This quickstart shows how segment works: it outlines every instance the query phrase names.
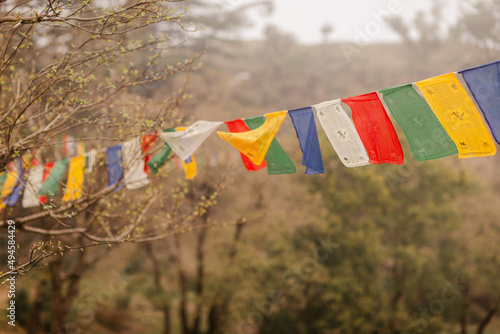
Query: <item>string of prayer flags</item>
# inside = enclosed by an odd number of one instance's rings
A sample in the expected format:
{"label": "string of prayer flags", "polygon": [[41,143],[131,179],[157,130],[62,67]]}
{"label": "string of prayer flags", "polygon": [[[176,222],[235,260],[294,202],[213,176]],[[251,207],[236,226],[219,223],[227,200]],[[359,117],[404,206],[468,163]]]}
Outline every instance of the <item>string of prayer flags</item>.
{"label": "string of prayer flags", "polygon": [[459,158],[494,155],[496,152],[496,147],[488,131],[472,101],[453,72],[452,73],[417,82],[416,84],[421,90],[424,96],[439,120],[457,146],[459,154]]}
{"label": "string of prayer flags", "polygon": [[[225,124],[227,125],[228,129],[231,133],[237,133],[246,132],[250,131],[250,129],[245,123],[242,119],[237,119],[230,121],[226,121]],[[261,169],[267,167],[267,163],[264,161],[259,165],[254,164],[248,157],[241,152],[239,152],[242,160],[246,169],[252,171],[256,171]]]}
{"label": "string of prayer flags", "polygon": [[38,196],[38,192],[42,186],[44,173],[44,166],[39,163],[37,159],[33,159],[31,168],[28,172],[26,184],[23,197],[22,204],[22,208],[27,208],[36,207],[40,205],[40,201]]}
{"label": "string of prayer flags", "polygon": [[482,111],[486,120],[490,127],[496,142],[500,144],[500,114],[499,110],[500,106],[500,61],[491,63],[465,70],[460,72],[472,93],[474,98]]}
{"label": "string of prayer flags", "polygon": [[216,129],[218,127],[223,123],[221,122],[198,121],[188,127],[178,131],[178,128],[176,132],[162,132],[160,135],[169,145],[176,154],[184,161],[188,159]]}
{"label": "string of prayer flags", "polygon": [[[122,145],[116,145],[107,149],[107,155],[108,177],[108,186],[114,186],[119,182],[122,177],[123,171],[123,158]],[[114,189],[119,190],[124,186],[121,184]]]}
{"label": "string of prayer flags", "polygon": [[299,142],[300,147],[303,153],[301,164],[307,168],[305,173],[310,175],[315,174],[325,173],[316,126],[314,118],[314,114],[311,107],[306,108],[291,110],[288,113],[292,120]]}
{"label": "string of prayer flags", "polygon": [[[194,155],[191,155],[188,159],[184,160],[181,159],[182,165],[184,169],[185,173],[186,177],[185,175],[186,180],[192,179],[196,176],[197,172],[197,167]],[[185,127],[177,127],[175,130],[178,132],[185,131],[189,128]]]}
{"label": "string of prayer flags", "polygon": [[275,112],[266,114],[266,119],[263,125],[256,129],[246,132],[238,133],[216,132],[219,136],[241,152],[249,158],[254,164],[259,165],[263,162],[270,145],[282,124],[286,116],[287,112],[285,111]]}
{"label": "string of prayer flags", "polygon": [[83,192],[84,170],[85,166],[85,155],[80,155],[70,159],[66,188],[62,200],[64,202],[66,202],[78,200],[82,196]]}
{"label": "string of prayer flags", "polygon": [[123,159],[124,165],[124,178],[125,184],[127,189],[131,190],[140,188],[149,184],[148,174],[145,171],[145,159],[144,161],[141,145],[141,139],[138,137],[127,141],[122,144]]}
{"label": "string of prayer flags", "polygon": [[[167,162],[172,150],[168,143],[164,142],[164,146],[162,150],[151,158],[147,163],[147,167],[148,166],[150,171],[155,175],[159,172],[160,168]],[[174,129],[166,129],[165,132],[173,132],[176,130]]]}
{"label": "string of prayer flags", "polygon": [[[400,142],[389,117],[391,113],[404,132],[416,160],[421,161],[440,158],[459,153],[460,158],[494,155],[496,151],[495,143],[468,93],[455,73],[451,73],[411,84],[388,88],[364,95],[320,103],[307,108],[269,113],[264,116],[226,121],[229,132],[217,132],[219,136],[237,149],[247,170],[260,170],[267,166],[269,175],[296,173],[296,167],[275,138],[288,112],[290,116],[303,154],[301,164],[306,166],[306,174],[325,173],[314,116],[314,110],[329,140],[343,164],[348,167],[385,163],[403,164],[404,158]],[[148,173],[156,174],[169,160],[172,150],[178,155],[172,163],[184,168],[187,180],[195,177],[197,169],[194,153],[222,122],[198,121],[188,127],[179,127],[165,130],[160,134],[147,134],[106,149],[108,173],[108,186],[115,186],[118,191],[125,184],[128,189],[136,189],[149,184]],[[83,194],[84,174],[93,172],[97,157],[97,150],[88,151],[85,143],[76,141],[71,135],[59,135],[58,149],[55,153],[57,159],[64,155],[65,159],[43,165],[35,159],[31,161],[25,156],[9,163],[6,171],[0,173],[0,209],[15,205],[24,190],[22,205],[25,209],[47,203],[47,196],[54,196],[57,192],[69,163],[67,183],[62,201],[67,202],[79,199]],[[496,140],[500,145],[500,61],[464,70],[460,72],[489,125]],[[202,156],[199,160],[201,166],[216,166],[235,158],[235,154],[222,152],[211,155],[207,161]],[[151,149],[159,136],[164,140],[164,145],[160,152],[151,157]],[[342,101],[352,109],[352,120],[342,106]],[[424,98],[417,91],[415,86],[420,89]]]}
{"label": "string of prayer flags", "polygon": [[[279,143],[275,137],[271,143],[267,152],[265,158],[267,165],[268,171],[268,175],[292,174],[296,172],[296,168],[292,161]],[[264,116],[259,116],[255,117],[244,119],[245,124],[249,127],[250,130],[254,130],[262,126],[265,122]]]}
{"label": "string of prayer flags", "polygon": [[69,162],[68,158],[57,161],[53,166],[38,192],[38,195],[43,196],[48,196],[50,197],[55,196],[60,185]]}
{"label": "string of prayer flags", "polygon": [[313,106],[316,112],[321,125],[334,149],[342,163],[347,167],[354,167],[363,166],[369,164],[369,159],[365,148],[356,130],[352,121],[342,107],[340,99],[320,103]]}
{"label": "string of prayer flags", "polygon": [[403,164],[404,160],[403,152],[395,130],[376,92],[366,94],[341,100],[351,107],[353,122],[366,149],[369,157],[369,162],[373,164],[389,163],[390,164]]}
{"label": "string of prayer flags", "polygon": [[422,161],[441,158],[458,153],[456,146],[432,111],[426,101],[413,89],[412,84],[407,84],[382,90],[383,99],[392,115],[403,131],[408,141],[410,147],[414,156],[417,161]]}

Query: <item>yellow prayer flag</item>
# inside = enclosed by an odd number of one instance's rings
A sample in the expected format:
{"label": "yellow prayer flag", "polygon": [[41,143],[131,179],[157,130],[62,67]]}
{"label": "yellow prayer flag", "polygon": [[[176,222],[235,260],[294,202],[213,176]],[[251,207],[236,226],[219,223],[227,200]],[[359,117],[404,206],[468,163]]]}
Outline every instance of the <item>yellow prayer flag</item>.
{"label": "yellow prayer flag", "polygon": [[0,194],[0,211],[4,209],[6,207],[5,203],[5,199],[12,193],[17,183],[18,176],[20,172],[17,168],[11,168],[13,169],[6,171],[7,175]]}
{"label": "yellow prayer flag", "polygon": [[417,82],[416,84],[421,90],[424,96],[434,112],[436,116],[457,146],[459,153],[459,158],[463,158],[494,155],[496,152],[495,144],[474,104],[457,78],[454,73],[452,73]]}
{"label": "yellow prayer flag", "polygon": [[84,178],[85,156],[82,155],[71,158],[69,166],[67,183],[62,201],[65,202],[73,201],[81,198],[82,194],[83,182]]}
{"label": "yellow prayer flag", "polygon": [[[194,155],[191,155],[190,159],[192,160],[190,162],[186,164],[183,160],[179,158],[181,161],[185,171],[186,177],[187,180],[192,179],[196,176],[197,172],[197,167]],[[187,127],[178,127],[177,126],[176,131],[182,131],[187,129]]]}
{"label": "yellow prayer flag", "polygon": [[78,142],[76,145],[77,151],[77,155],[85,155],[87,151],[87,148],[85,143],[83,142]]}
{"label": "yellow prayer flag", "polygon": [[286,116],[287,112],[286,110],[266,114],[266,120],[264,124],[257,129],[245,132],[234,133],[220,132],[216,132],[219,136],[237,149],[251,160],[255,165],[261,165],[273,140],[281,126]]}
{"label": "yellow prayer flag", "polygon": [[192,179],[196,176],[197,170],[197,166],[193,155],[191,155],[191,161],[188,163],[186,164],[181,158],[182,164],[183,166],[186,174],[186,178],[187,180]]}

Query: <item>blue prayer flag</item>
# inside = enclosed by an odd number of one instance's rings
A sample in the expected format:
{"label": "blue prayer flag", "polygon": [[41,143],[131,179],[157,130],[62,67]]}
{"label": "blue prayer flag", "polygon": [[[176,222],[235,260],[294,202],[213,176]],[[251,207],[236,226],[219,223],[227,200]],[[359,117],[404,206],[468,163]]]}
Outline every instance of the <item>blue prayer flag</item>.
{"label": "blue prayer flag", "polygon": [[307,167],[305,174],[314,174],[325,173],[318,137],[316,126],[314,118],[314,114],[311,107],[303,108],[302,109],[290,110],[289,114],[292,120],[299,142],[303,155],[301,164]]}
{"label": "blue prayer flag", "polygon": [[500,144],[500,61],[495,62],[476,67],[458,72],[462,74],[464,79],[483,113],[496,141]]}
{"label": "blue prayer flag", "polygon": [[[122,145],[116,145],[107,149],[108,174],[108,186],[112,186],[119,182],[122,177],[123,171],[123,164]],[[118,190],[124,186],[121,184],[115,189]]]}
{"label": "blue prayer flag", "polygon": [[5,198],[4,203],[7,206],[14,206],[17,202],[20,196],[22,190],[24,189],[25,185],[25,178],[27,170],[24,168],[22,159],[18,158],[15,163],[19,166],[17,166],[19,172],[17,178],[17,183],[13,190],[11,194],[10,194]]}

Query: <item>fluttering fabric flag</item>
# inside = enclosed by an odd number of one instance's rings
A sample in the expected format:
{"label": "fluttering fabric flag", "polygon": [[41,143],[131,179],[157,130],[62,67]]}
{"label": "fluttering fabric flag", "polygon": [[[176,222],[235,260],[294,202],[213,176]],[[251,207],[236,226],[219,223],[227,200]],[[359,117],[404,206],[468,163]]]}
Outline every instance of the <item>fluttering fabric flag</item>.
{"label": "fluttering fabric flag", "polygon": [[5,172],[6,176],[2,186],[2,189],[0,193],[0,211],[4,209],[7,205],[8,198],[12,193],[17,183],[20,170],[15,166],[19,164],[15,161],[10,163],[9,163]]}
{"label": "fluttering fabric flag", "polygon": [[192,179],[196,176],[197,172],[197,167],[196,162],[193,155],[188,160],[184,161],[181,160],[183,167],[185,171],[185,175],[186,180]]}
{"label": "fluttering fabric flag", "polygon": [[[122,177],[123,173],[123,156],[122,145],[116,145],[107,149],[107,155],[108,177],[108,186],[114,186],[119,182]],[[121,181],[120,184],[116,186],[115,190],[119,190],[124,186]]]}
{"label": "fluttering fabric flag", "polygon": [[85,166],[85,155],[81,155],[71,158],[68,171],[67,183],[64,194],[62,200],[64,202],[74,201],[80,199],[83,193],[84,170]]}
{"label": "fluttering fabric flag", "polygon": [[97,152],[95,149],[91,149],[87,154],[87,166],[86,171],[88,174],[92,173],[97,160]]}
{"label": "fluttering fabric flag", "polygon": [[87,152],[87,145],[83,142],[78,142],[76,145],[76,151],[77,155],[85,155]]}
{"label": "fluttering fabric flag", "polygon": [[[288,174],[292,174],[296,172],[296,168],[292,161],[281,146],[278,141],[274,138],[271,143],[265,157],[266,162],[269,175]],[[244,120],[245,124],[249,127],[250,130],[254,130],[262,126],[265,122],[264,116],[256,116],[258,117],[248,118]]]}
{"label": "fluttering fabric flag", "polygon": [[407,84],[382,90],[383,98],[390,112],[403,131],[408,141],[410,147],[414,156],[417,161],[422,161],[441,158],[458,153],[456,146],[431,109],[425,100],[413,89],[412,84]]}
{"label": "fluttering fabric flag", "polygon": [[158,137],[154,134],[149,134],[141,137],[141,146],[143,154],[145,154],[144,161],[145,161],[144,170],[145,173],[149,173],[149,168],[148,163],[152,157],[148,154],[147,154],[152,147],[157,138]]}
{"label": "fluttering fabric flag", "polygon": [[[44,168],[42,180],[42,185],[46,180],[55,164],[55,162],[50,162],[43,165]],[[46,204],[47,202],[47,196],[39,196],[39,200],[42,204]]]}
{"label": "fluttering fabric flag", "polygon": [[3,186],[7,177],[7,173],[8,172],[4,171],[0,173],[0,194],[3,188]]}
{"label": "fluttering fabric flag", "polygon": [[43,196],[48,196],[52,197],[56,194],[63,177],[68,165],[69,161],[68,159],[63,159],[56,162],[52,168],[49,174],[43,183],[42,186],[38,192],[38,195]]}
{"label": "fluttering fabric flag", "polygon": [[[191,155],[188,159],[184,160],[181,159],[182,165],[184,169],[185,173],[185,177],[187,180],[192,179],[196,176],[197,172],[197,167],[194,155]],[[175,130],[178,132],[184,131],[188,129],[189,128],[183,127],[177,127]]]}
{"label": "fluttering fabric flag", "polygon": [[[164,142],[164,146],[162,150],[151,158],[147,163],[148,166],[150,170],[153,174],[157,174],[162,166],[167,162],[170,155],[172,151],[171,147],[169,146],[167,142]],[[165,132],[175,132],[175,129],[166,129]]]}
{"label": "fluttering fabric flag", "polygon": [[286,116],[287,112],[285,111],[275,112],[266,114],[266,121],[260,128],[246,132],[238,133],[216,132],[219,136],[241,152],[249,158],[254,164],[259,165],[263,162],[270,145],[282,124]]}
{"label": "fluttering fabric flag", "polygon": [[23,208],[27,208],[36,207],[40,205],[38,193],[42,185],[44,172],[44,166],[37,161],[37,159],[33,159],[31,167],[28,172],[26,184],[23,196],[22,205]]}
{"label": "fluttering fabric flag", "polygon": [[494,155],[497,151],[493,140],[472,101],[454,73],[444,75],[421,81],[416,83],[439,120],[457,146],[459,153],[459,158],[463,158]]}
{"label": "fluttering fabric flag", "polygon": [[7,206],[14,206],[17,202],[20,196],[21,191],[24,187],[25,181],[26,169],[23,163],[23,159],[19,158],[9,164],[7,171],[7,175],[0,194],[0,210],[2,210]]}
{"label": "fluttering fabric flag", "polygon": [[404,160],[403,152],[395,130],[376,92],[366,94],[341,100],[351,107],[353,121],[357,131],[367,151],[370,163],[375,164],[387,163],[392,164],[403,164]]}
{"label": "fluttering fabric flag", "polygon": [[141,144],[141,139],[138,137],[127,141],[122,144],[124,166],[124,179],[126,187],[128,190],[137,189],[146,186],[149,182],[148,176],[145,171],[145,162],[142,151]]}
{"label": "fluttering fabric flag", "polygon": [[165,140],[176,154],[184,161],[188,159],[216,129],[218,127],[223,123],[221,122],[198,121],[190,126],[179,131],[177,127],[177,132],[164,132],[159,135]]}
{"label": "fluttering fabric flag", "polygon": [[62,152],[65,156],[70,157],[74,156],[78,154],[78,150],[76,141],[74,137],[70,135],[63,135],[62,138],[63,143],[62,148]]}
{"label": "fluttering fabric flag", "polygon": [[500,65],[500,61],[495,61],[497,62],[487,64],[469,69],[460,72],[472,93],[474,98],[482,111],[490,127],[496,141],[500,144]]}
{"label": "fluttering fabric flag", "polygon": [[369,165],[369,157],[352,121],[342,107],[339,99],[321,103],[313,106],[316,112],[321,125],[334,149],[342,163],[347,167],[355,167]]}
{"label": "fluttering fabric flag", "polygon": [[292,110],[288,111],[295,129],[303,155],[301,165],[306,166],[306,170],[305,174],[311,175],[316,174],[325,173],[316,126],[314,118],[314,114],[311,107],[307,107],[305,108]]}
{"label": "fluttering fabric flag", "polygon": [[[231,133],[237,133],[246,132],[250,131],[250,129],[245,123],[242,119],[237,119],[230,121],[226,121],[225,124],[227,125],[228,129]],[[243,162],[246,169],[252,171],[256,171],[261,169],[267,167],[267,163],[264,161],[259,165],[254,164],[248,157],[241,152],[240,151],[241,158]]]}

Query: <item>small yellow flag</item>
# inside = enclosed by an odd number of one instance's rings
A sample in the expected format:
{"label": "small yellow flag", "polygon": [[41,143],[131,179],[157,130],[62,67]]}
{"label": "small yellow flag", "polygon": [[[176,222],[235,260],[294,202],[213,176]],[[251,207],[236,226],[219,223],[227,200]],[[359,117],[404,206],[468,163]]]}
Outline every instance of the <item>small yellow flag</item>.
{"label": "small yellow flag", "polygon": [[85,156],[81,155],[72,158],[69,165],[67,183],[62,201],[65,202],[73,201],[81,198],[82,194],[83,182],[84,178]]}
{"label": "small yellow flag", "polygon": [[78,142],[76,145],[77,151],[77,155],[85,155],[87,151],[87,148],[85,143],[83,142]]}
{"label": "small yellow flag", "polygon": [[7,175],[0,194],[0,210],[2,210],[6,207],[5,203],[5,199],[12,193],[17,183],[18,176],[20,172],[17,168],[13,168],[5,173],[7,173]]}
{"label": "small yellow flag", "polygon": [[261,165],[273,140],[281,126],[286,116],[287,112],[286,110],[266,114],[266,120],[264,124],[257,129],[245,132],[234,133],[220,132],[216,132],[219,136],[237,149],[251,160],[255,165]]}
{"label": "small yellow flag", "polygon": [[[179,158],[181,161],[185,171],[187,180],[192,179],[196,176],[197,172],[197,167],[194,155],[191,155],[190,159],[191,161],[190,162],[186,164],[183,160]],[[182,131],[187,129],[187,127],[178,127],[177,126],[176,131]]]}
{"label": "small yellow flag", "polygon": [[493,155],[496,153],[496,148],[492,138],[480,116],[472,101],[454,73],[451,73],[418,82],[416,84],[421,90],[424,96],[437,117],[451,138],[455,143],[459,152],[459,158],[475,157]]}
{"label": "small yellow flag", "polygon": [[186,178],[187,180],[192,179],[196,176],[197,170],[197,166],[193,155],[191,156],[191,160],[190,162],[186,164],[185,162],[181,160],[186,174]]}

